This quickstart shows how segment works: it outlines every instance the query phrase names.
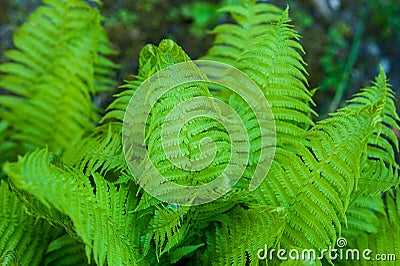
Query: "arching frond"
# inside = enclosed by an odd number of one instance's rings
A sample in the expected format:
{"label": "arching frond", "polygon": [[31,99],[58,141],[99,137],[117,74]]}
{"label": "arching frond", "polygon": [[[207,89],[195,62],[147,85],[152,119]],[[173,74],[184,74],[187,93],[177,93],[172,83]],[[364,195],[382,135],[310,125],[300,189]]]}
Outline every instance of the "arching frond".
{"label": "arching frond", "polygon": [[[64,226],[71,233],[75,232],[85,245],[86,254],[89,260],[93,256],[96,264],[101,265],[134,265],[138,257],[138,249],[136,240],[136,234],[131,233],[134,226],[134,217],[131,212],[135,205],[134,192],[128,185],[116,186],[108,182],[98,174],[93,174],[93,183],[85,176],[78,171],[64,164],[61,159],[49,154],[47,149],[36,151],[21,158],[19,162],[5,165],[4,170],[8,174],[13,185],[22,195],[21,197],[36,215],[46,218],[52,223]],[[48,188],[43,191],[43,187]]]}
{"label": "arching frond", "polygon": [[[355,193],[357,195],[362,194],[366,196],[377,194],[399,184],[400,180],[398,174],[399,167],[396,158],[399,151],[398,140],[393,130],[400,130],[399,125],[400,121],[394,102],[394,94],[389,84],[387,84],[386,76],[382,68],[378,76],[372,86],[365,88],[350,101],[349,108],[356,109],[363,105],[367,108],[374,109],[381,109],[381,115],[376,117],[374,121],[376,128],[368,140],[368,144],[363,164],[359,182],[358,189]],[[382,99],[378,102],[373,101],[373,99],[378,99]]]}
{"label": "arching frond", "polygon": [[83,243],[79,242],[68,234],[65,234],[53,240],[48,246],[46,252],[44,256],[43,263],[45,265],[55,265],[53,266],[62,265],[88,265],[87,259],[85,255],[85,247]]}
{"label": "arching frond", "polygon": [[16,48],[5,53],[10,62],[0,64],[0,71],[5,74],[0,81],[0,86],[6,89],[11,95],[0,95],[0,103],[6,110],[0,113],[1,118],[8,122],[13,133],[11,138],[22,145],[25,151],[48,145],[52,151],[61,152],[75,144],[83,135],[85,131],[93,128],[93,123],[96,119],[96,112],[90,97],[97,90],[105,90],[104,86],[111,83],[109,68],[115,66],[100,53],[110,54],[110,50],[106,48],[109,44],[100,23],[100,16],[97,9],[92,8],[84,2],[76,0],[48,0],[29,17],[29,21],[19,28],[13,37]]}
{"label": "arching frond", "polygon": [[349,239],[353,237],[356,237],[360,234],[376,234],[379,230],[379,216],[385,214],[384,205],[381,195],[377,195],[366,198],[359,198],[350,206],[346,212],[346,221],[342,221],[343,226],[342,235]]}
{"label": "arching frond", "polygon": [[346,239],[348,240],[348,244],[343,251],[350,250],[358,250],[358,254],[356,253],[347,260],[345,256],[337,265],[396,265],[399,258],[398,257],[400,253],[400,227],[399,223],[400,215],[400,211],[398,192],[388,191],[382,198],[375,196],[381,203],[381,208],[374,210],[365,205],[364,209],[373,212],[374,218],[373,220],[368,219],[371,215],[364,217],[359,217],[360,224],[363,220],[364,226],[375,227],[378,229],[366,234],[361,230],[357,235],[353,230],[351,235],[346,235]]}
{"label": "arching frond", "polygon": [[29,215],[25,212],[24,207],[17,196],[10,190],[7,182],[0,180],[0,261],[1,265],[18,265],[13,263],[19,263],[19,265],[40,265],[46,251],[47,247],[51,241],[61,234],[63,230],[54,227],[44,219]]}
{"label": "arching frond", "polygon": [[[305,135],[308,144],[304,146],[296,142],[287,142],[286,146],[291,148],[286,150],[278,149],[270,171],[260,189],[261,201],[268,205],[277,206],[288,208],[289,222],[282,235],[281,244],[287,247],[307,247],[319,250],[334,245],[337,237],[341,236],[341,226],[340,219],[344,220],[343,224],[346,224],[346,212],[353,199],[352,194],[356,189],[359,181],[365,157],[368,152],[369,141],[380,126],[376,121],[385,115],[384,111],[390,103],[391,95],[378,87],[371,87],[370,92],[375,91],[367,96],[368,103],[348,106],[331,115],[331,117],[321,121]],[[318,217],[318,219],[310,219],[310,217]]]}
{"label": "arching frond", "polygon": [[[207,137],[213,138],[217,146],[218,153],[211,164],[201,171],[190,171],[178,168],[176,165],[172,164],[166,156],[161,138],[161,133],[167,116],[173,108],[190,99],[197,96],[210,96],[207,86],[200,84],[183,84],[170,89],[157,100],[150,113],[146,126],[146,143],[151,163],[156,166],[159,172],[167,179],[183,185],[198,184],[202,184],[211,181],[221,173],[225,168],[230,156],[223,158],[229,146],[229,137],[222,126],[218,122],[206,117],[195,118],[184,125],[179,140],[173,143],[165,144],[168,149],[182,150],[186,157],[192,159],[199,158],[201,153],[199,149],[199,142],[202,138]],[[152,74],[176,63],[185,62],[189,60],[189,58],[180,47],[170,40],[164,40],[156,47],[151,45],[147,46],[142,50],[141,55],[146,56],[141,62],[143,67],[139,71],[140,76],[147,77]],[[143,166],[143,175],[135,177],[142,184],[153,187],[158,187],[161,185],[153,182],[155,180]],[[199,106],[188,106],[187,108],[192,110],[203,107]],[[171,126],[180,123],[179,119],[176,121],[170,121]],[[185,73],[176,73],[177,78]],[[132,141],[141,141],[131,137]],[[126,113],[129,117],[129,108]],[[151,167],[149,160],[147,165]],[[137,145],[142,145],[142,143],[137,143]],[[160,192],[161,193],[171,193],[169,192]]]}
{"label": "arching frond", "polygon": [[289,25],[288,10],[282,11],[269,4],[248,4],[241,6],[228,6],[221,10],[230,13],[238,24],[225,24],[216,27],[213,32],[216,36],[213,46],[203,59],[215,60],[227,63],[241,70],[254,80],[263,92],[271,107],[275,120],[277,135],[277,146],[282,141],[295,138],[300,141],[308,128],[314,124],[310,116],[316,113],[309,107],[313,102],[307,87],[305,64],[300,54],[303,50],[301,46],[297,41],[299,36]]}
{"label": "arching frond", "polygon": [[89,135],[78,142],[76,146],[65,153],[63,157],[66,163],[73,166],[86,175],[89,176],[96,172],[110,180],[114,180],[118,178],[123,174],[127,174],[128,170],[122,149],[121,130],[121,125],[115,122],[111,122],[98,127]]}

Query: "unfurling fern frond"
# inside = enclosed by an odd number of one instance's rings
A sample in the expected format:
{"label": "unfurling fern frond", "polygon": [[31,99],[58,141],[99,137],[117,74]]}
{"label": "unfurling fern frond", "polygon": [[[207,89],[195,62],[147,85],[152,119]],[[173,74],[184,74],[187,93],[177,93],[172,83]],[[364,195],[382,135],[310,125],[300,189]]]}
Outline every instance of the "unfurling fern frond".
{"label": "unfurling fern frond", "polygon": [[44,219],[28,215],[25,211],[23,205],[15,194],[10,190],[7,182],[0,180],[0,261],[1,265],[19,265],[13,263],[18,263],[21,265],[39,265],[46,252],[47,247],[51,241],[59,236],[64,231],[54,227]]}
{"label": "unfurling fern frond", "polygon": [[288,9],[283,12],[270,4],[249,4],[242,6],[232,6],[223,8],[222,11],[231,13],[238,25],[228,24],[217,26],[212,33],[216,34],[214,45],[203,59],[215,60],[227,63],[241,70],[254,80],[264,93],[271,108],[275,120],[278,146],[286,139],[296,138],[300,141],[308,128],[314,124],[310,116],[316,113],[309,107],[313,102],[307,87],[305,64],[300,54],[304,50],[297,41],[299,37],[289,24]]}
{"label": "unfurling fern frond", "polygon": [[[181,169],[172,163],[166,155],[161,137],[163,127],[169,135],[169,128],[164,125],[167,120],[167,116],[173,108],[184,102],[193,98],[201,96],[208,97],[210,94],[206,85],[199,83],[194,84],[186,83],[177,86],[168,90],[157,100],[151,110],[147,119],[146,130],[146,143],[150,160],[146,162],[141,175],[135,177],[141,184],[152,188],[161,186],[156,179],[150,174],[155,172],[147,171],[147,166],[155,165],[159,173],[169,180],[182,185],[193,185],[206,183],[217,177],[226,166],[226,164],[229,160],[229,137],[222,126],[216,121],[207,117],[197,117],[192,119],[182,126],[179,139],[174,142],[165,143],[165,149],[182,152],[186,158],[193,160],[199,159],[201,154],[199,147],[199,141],[205,137],[212,138],[217,146],[217,154],[212,163],[200,171],[192,171],[185,169]],[[169,40],[165,40],[160,43],[158,47],[152,46],[148,46],[143,49],[141,54],[145,54],[147,61],[142,61],[143,66],[138,73],[142,76],[147,76],[177,63],[186,62],[190,60],[183,50],[173,42]],[[143,107],[136,107],[131,104],[126,113],[127,117],[125,121],[131,121],[130,116],[133,108],[137,108],[140,115]],[[133,136],[126,135],[124,138],[129,139],[133,142],[132,146],[137,145],[142,145],[141,140]],[[194,102],[191,106],[185,105],[188,110],[203,109]],[[129,129],[126,134],[135,134],[136,125],[129,125]],[[173,127],[182,122],[180,117],[173,121],[168,124]],[[186,73],[180,72],[173,73],[175,79],[179,80]],[[142,95],[142,97],[153,97],[152,92],[146,91],[147,95]],[[173,194],[173,191],[160,191],[160,193],[168,193]],[[161,83],[159,87],[163,88],[167,85]],[[208,149],[204,153],[209,156]],[[143,114],[147,111],[143,109]],[[196,72],[201,75],[200,71]]]}
{"label": "unfurling fern frond", "polygon": [[[18,29],[14,37],[15,49],[5,53],[10,62],[0,65],[0,71],[6,73],[0,82],[0,86],[4,88],[12,94],[0,96],[0,103],[7,110],[1,111],[1,118],[10,123],[10,138],[24,146],[23,152],[47,145],[53,152],[61,152],[75,144],[83,135],[85,131],[93,128],[93,123],[96,119],[96,111],[90,97],[97,90],[104,90],[104,86],[110,83],[110,73],[108,69],[115,66],[100,53],[109,54],[110,50],[105,48],[109,45],[100,23],[100,16],[97,9],[92,8],[84,2],[76,0],[47,0],[44,5],[39,7],[29,18],[28,22]],[[103,76],[103,80],[97,79]]]}
{"label": "unfurling fern frond", "polygon": [[77,235],[85,245],[86,254],[89,260],[93,256],[95,262],[99,265],[134,265],[138,257],[138,250],[135,233],[131,233],[134,229],[134,217],[131,213],[135,205],[134,189],[128,185],[116,186],[108,182],[98,174],[93,174],[93,188],[90,179],[71,167],[64,165],[60,158],[55,157],[44,149],[36,151],[21,158],[19,162],[5,165],[4,170],[8,174],[13,185],[32,212],[39,216],[47,219],[54,224],[62,225],[71,233]]}
{"label": "unfurling fern frond", "polygon": [[120,87],[124,90],[115,96],[118,97],[110,105],[107,109],[108,113],[104,116],[103,121],[116,121],[123,122],[125,112],[130,100],[137,89],[146,79],[151,77],[155,73],[160,70],[177,63],[189,61],[190,59],[186,53],[177,45],[172,41],[168,39],[161,41],[158,47],[154,45],[150,44],[147,45],[141,49],[139,57],[139,66],[138,75],[133,76],[135,80],[129,81],[124,85]]}

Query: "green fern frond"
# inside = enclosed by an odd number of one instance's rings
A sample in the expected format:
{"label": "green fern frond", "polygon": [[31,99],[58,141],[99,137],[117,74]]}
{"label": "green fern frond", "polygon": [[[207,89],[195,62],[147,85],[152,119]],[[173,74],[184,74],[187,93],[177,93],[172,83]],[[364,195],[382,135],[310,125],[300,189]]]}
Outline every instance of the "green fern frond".
{"label": "green fern frond", "polygon": [[[170,162],[163,150],[161,139],[162,127],[169,112],[180,103],[197,96],[209,96],[210,94],[207,87],[203,84],[183,84],[171,89],[163,95],[155,104],[150,113],[146,127],[146,144],[148,148],[149,157],[152,164],[157,166],[158,171],[167,179],[183,185],[198,184],[206,183],[212,180],[224,170],[229,159],[229,137],[222,126],[211,119],[202,117],[196,118],[190,121],[183,126],[179,141],[166,144],[167,149],[181,150],[184,155],[188,158],[193,159],[199,158],[201,153],[199,149],[199,141],[206,136],[214,139],[217,146],[218,153],[211,164],[201,171],[188,171],[179,168]],[[190,60],[183,50],[173,42],[169,40],[163,40],[158,47],[150,45],[145,47],[141,53],[146,60],[141,61],[143,68],[140,69],[139,75],[145,77],[174,64]],[[158,187],[160,184],[155,183],[153,176],[147,171],[145,166],[143,171],[143,175],[136,177],[144,186]],[[187,108],[203,108],[200,106],[193,106]],[[177,78],[185,73],[176,73]],[[175,125],[177,121],[171,121],[170,125]],[[170,191],[164,192],[160,190],[160,193],[174,193]],[[129,116],[131,110],[127,109],[127,115]],[[146,165],[151,167],[149,160]],[[132,144],[135,145],[142,145],[142,143]],[[132,141],[138,141],[134,137]]]}
{"label": "green fern frond", "polygon": [[[334,245],[336,239],[341,233],[341,224],[339,219],[342,218],[346,225],[346,218],[345,214],[352,200],[352,194],[355,190],[360,179],[361,170],[363,166],[363,159],[366,153],[369,139],[380,126],[375,121],[384,115],[385,106],[391,103],[385,99],[392,98],[390,94],[382,93],[381,88],[371,87],[376,93],[367,95],[368,104],[361,104],[357,106],[348,106],[331,115],[331,117],[321,121],[304,136],[308,144],[304,146],[300,143],[293,141],[285,143],[288,149],[278,149],[270,171],[260,190],[260,198],[261,202],[271,206],[282,206],[288,209],[289,222],[284,231],[281,244],[286,247],[312,247],[318,250]],[[379,106],[379,108],[369,108],[372,106]],[[318,217],[318,219],[310,219],[310,217]]]}
{"label": "green fern frond", "polygon": [[381,195],[377,195],[366,198],[359,198],[350,206],[346,212],[346,222],[342,221],[343,226],[342,235],[346,237],[346,238],[355,237],[360,234],[374,234],[378,232],[379,228],[379,215],[384,215],[385,213],[384,206]]}
{"label": "green fern frond", "polygon": [[[23,198],[30,206],[37,206],[33,211],[39,216],[44,217],[54,223],[63,225],[68,231],[72,228],[85,245],[86,254],[89,261],[93,253],[95,264],[102,265],[106,263],[110,265],[134,265],[138,257],[138,248],[135,241],[136,235],[131,232],[134,227],[134,217],[131,213],[135,205],[134,193],[133,188],[127,185],[116,186],[108,182],[101,176],[93,173],[93,188],[90,179],[78,171],[66,165],[59,159],[53,159],[46,149],[36,151],[21,158],[19,162],[5,165],[4,170],[9,176],[14,187],[22,193],[30,196]],[[43,191],[43,187],[48,188]]]}
{"label": "green fern frond", "polygon": [[158,257],[167,252],[182,242],[188,232],[190,221],[183,221],[187,218],[184,217],[188,211],[187,207],[180,208],[178,205],[177,208],[157,208],[150,222],[148,231],[154,240],[157,253],[157,257]]}
{"label": "green fern frond", "polygon": [[19,266],[20,264],[18,260],[17,255],[12,251],[6,251],[0,258],[0,265],[5,266]]}
{"label": "green fern frond", "polygon": [[214,45],[203,59],[215,60],[227,63],[241,70],[254,80],[264,93],[273,113],[276,126],[277,138],[277,146],[283,140],[297,138],[300,142],[306,130],[314,124],[310,116],[317,114],[309,107],[313,102],[307,87],[305,64],[300,54],[304,50],[297,41],[300,37],[289,25],[288,10],[282,11],[271,5],[265,4],[247,4],[249,5],[227,7],[222,10],[230,13],[239,25],[225,24],[217,27],[214,31],[216,35]]}
{"label": "green fern frond", "polygon": [[[378,76],[372,86],[365,88],[350,101],[349,108],[356,109],[363,105],[367,108],[372,109],[382,109],[381,115],[376,117],[374,121],[376,125],[376,129],[373,134],[369,137],[366,153],[366,157],[364,161],[358,189],[357,194],[361,193],[365,196],[373,195],[390,188],[399,184],[400,180],[398,176],[398,164],[396,160],[399,150],[398,140],[393,130],[399,130],[400,119],[396,111],[394,100],[394,93],[391,89],[389,84],[387,84],[386,76],[382,68]],[[380,99],[376,102],[372,101],[371,99]]]}
{"label": "green fern frond", "polygon": [[85,255],[85,246],[72,237],[68,234],[64,234],[51,242],[48,247],[44,256],[43,263],[45,265],[52,265],[56,266],[67,265],[88,265],[87,259]]}
{"label": "green fern frond", "polygon": [[28,22],[19,28],[14,36],[14,42],[16,49],[6,52],[6,56],[11,61],[0,65],[0,71],[6,73],[0,81],[0,85],[12,94],[0,96],[0,103],[6,109],[0,116],[10,124],[12,132],[12,139],[24,146],[25,151],[48,145],[52,151],[61,152],[72,146],[81,138],[85,131],[93,128],[93,123],[96,119],[96,110],[90,98],[91,94],[95,94],[95,86],[101,91],[102,84],[110,83],[104,80],[97,84],[93,81],[95,77],[103,76],[107,80],[110,73],[106,71],[112,65],[100,53],[109,54],[109,50],[105,50],[106,42],[100,22],[100,16],[97,9],[92,8],[84,2],[76,0],[46,0],[29,18]]}
{"label": "green fern frond", "polygon": [[40,265],[49,243],[63,232],[61,229],[54,228],[46,220],[26,214],[23,205],[15,194],[10,190],[7,182],[0,180],[0,259],[1,265],[19,265],[11,263],[18,263],[21,265]]}
{"label": "green fern frond", "polygon": [[[377,231],[366,234],[361,231],[357,234],[352,234],[345,236],[348,240],[348,246],[344,247],[347,249],[355,249],[359,250],[359,260],[354,260],[344,259],[337,264],[340,265],[397,265],[400,253],[400,206],[399,202],[398,191],[387,191],[380,200],[384,204],[380,203],[383,208],[373,213],[376,217],[372,221],[362,217],[364,221],[363,222],[369,226],[373,226],[378,228]],[[372,252],[366,253],[368,259],[364,258],[363,253],[367,248]],[[380,257],[376,257],[377,254]]]}
{"label": "green fern frond", "polygon": [[120,88],[124,89],[121,93],[116,95],[117,97],[113,103],[107,108],[108,112],[103,119],[103,121],[110,120],[116,120],[121,122],[123,121],[126,108],[133,94],[140,85],[148,78],[158,71],[176,63],[185,62],[190,60],[187,54],[177,45],[172,41],[168,39],[161,41],[158,47],[154,45],[150,44],[147,45],[141,49],[139,57],[139,70],[137,76],[133,76],[134,80],[128,82]]}
{"label": "green fern frond", "polygon": [[[113,86],[113,69],[118,67],[106,57],[114,53],[101,25],[98,11],[80,0],[45,0],[45,4],[36,11],[15,35],[15,50],[6,52],[10,62],[0,65],[0,71],[4,72],[0,84],[9,94],[0,96],[0,162],[9,178],[9,184],[0,175],[0,264],[43,265],[168,265],[175,264],[206,265],[250,265],[281,264],[276,258],[269,260],[267,250],[279,248],[301,250],[312,248],[318,252],[334,245],[341,236],[349,240],[349,248],[369,248],[375,253],[400,254],[400,200],[394,186],[398,186],[398,140],[392,130],[399,130],[399,118],[395,109],[394,96],[382,69],[372,86],[364,89],[349,101],[349,105],[314,125],[311,117],[316,114],[310,107],[313,103],[306,79],[307,73],[298,34],[291,27],[287,11],[252,0],[220,9],[231,14],[236,23],[217,26],[214,30],[215,43],[204,58],[227,63],[246,73],[259,87],[268,101],[273,113],[277,132],[277,150],[268,175],[256,190],[249,192],[247,184],[258,164],[263,143],[259,121],[244,99],[217,86],[208,88],[206,82],[192,82],[173,87],[158,99],[144,122],[145,139],[134,138],[127,148],[122,146],[122,129],[133,110],[147,115],[146,107],[129,106],[131,98],[148,79],[157,80],[156,73],[178,63],[191,61],[189,57],[173,40],[162,40],[158,46],[146,45],[140,53],[138,74],[125,84],[98,124],[96,108],[89,98]],[[209,117],[197,117],[186,122],[181,128],[177,139],[161,139],[162,130],[171,135],[182,117],[165,123],[171,110],[185,101],[189,110],[211,111],[192,99],[219,97],[234,110],[242,120],[250,143],[249,161],[241,179],[229,192],[209,203],[190,207],[164,202],[144,190],[149,187],[158,189],[159,195],[176,200],[175,189],[165,188],[149,169],[154,165],[159,173],[174,183],[191,186],[205,184],[219,176],[230,162],[233,137],[223,124]],[[142,164],[141,172],[132,176],[124,155],[130,156],[130,145],[143,145],[150,158]],[[166,153],[173,150],[178,157],[203,162],[212,157],[211,163],[201,170],[194,170],[194,164],[186,170],[172,163]],[[327,256],[321,260],[306,259],[285,261],[282,265],[321,265],[325,263],[351,264],[347,261],[331,261]],[[215,156],[199,144],[207,137],[213,139],[217,152]],[[171,76],[177,80],[187,74],[204,75],[193,63],[193,72],[175,71]],[[127,134],[134,137],[137,132],[133,125]],[[150,91],[139,97],[155,97]],[[14,163],[6,162],[26,153]],[[235,173],[227,173],[227,181]],[[162,89],[169,85],[159,83]]]}
{"label": "green fern frond", "polygon": [[[149,77],[157,71],[169,64],[183,60],[187,61],[189,58],[179,47],[169,40],[165,40],[160,43],[159,48],[149,44],[141,50],[139,76],[135,76],[135,80],[129,82],[125,85],[120,87],[125,90],[115,96],[118,97],[113,101],[107,109],[107,113],[102,120],[103,125],[95,129],[94,133],[85,138],[77,144],[75,148],[65,155],[67,163],[77,167],[89,175],[94,171],[99,171],[103,174],[104,170],[116,172],[123,170],[127,170],[124,156],[122,150],[122,141],[121,137],[122,131],[122,124],[127,106],[133,94],[145,79]],[[76,157],[76,154],[82,154],[82,157]],[[125,177],[129,176],[126,173]],[[126,181],[126,178],[121,179]]]}
{"label": "green fern frond", "polygon": [[282,12],[280,9],[272,5],[266,4],[241,4],[243,5],[225,6],[218,11],[230,14],[238,24],[225,24],[219,25],[210,32],[216,35],[213,46],[208,52],[204,59],[219,61],[231,65],[236,65],[239,58],[242,53],[250,49],[253,45],[259,41],[261,36],[265,34],[267,25],[280,19]]}
{"label": "green fern frond", "polygon": [[272,209],[265,206],[255,206],[254,208],[244,209],[241,207],[236,207],[226,214],[225,219],[215,224],[215,231],[211,234],[207,234],[207,249],[201,256],[201,260],[207,265],[260,265],[259,253],[263,256],[265,252],[259,252],[260,249],[264,250],[265,248],[269,249],[279,242],[283,229],[287,221],[286,213],[285,209]]}
{"label": "green fern frond", "polygon": [[89,176],[96,172],[105,177],[113,179],[117,178],[124,173],[126,174],[128,171],[122,149],[121,130],[121,125],[114,122],[97,127],[93,133],[83,139],[72,149],[66,152],[63,157],[64,161],[69,165],[71,165],[86,175]]}
{"label": "green fern frond", "polygon": [[[237,198],[233,204],[228,200],[222,200],[221,204],[211,203],[213,207],[203,208],[199,205],[200,210],[196,210],[194,214],[184,208],[170,209],[160,204],[160,201],[150,196],[146,193],[142,193],[136,212],[148,214],[147,220],[150,226],[142,240],[145,248],[144,256],[153,252],[150,248],[152,239],[154,242],[156,255],[160,261],[165,260],[165,255],[184,247],[197,247],[197,243],[183,243],[189,229],[189,222],[185,217],[196,216],[196,220],[204,218],[207,212],[209,216],[218,215],[217,208],[221,212],[227,211],[240,202]],[[221,155],[216,156],[216,162],[201,171],[187,172],[174,166],[165,156],[160,138],[161,128],[166,117],[170,110],[182,102],[196,96],[209,96],[208,88],[201,84],[188,84],[176,87],[164,94],[151,111],[147,126],[146,140],[151,161],[167,179],[186,185],[205,183],[215,178],[225,167],[224,163],[229,161],[229,157],[225,158]],[[136,83],[127,84],[126,88],[130,91],[124,91],[112,106],[114,111],[124,108],[130,99],[129,93],[136,91],[139,84],[138,80],[144,80],[154,73],[176,63],[189,61],[189,57],[185,54],[181,48],[171,41],[163,40],[158,47],[149,45],[141,50],[141,66]],[[229,144],[229,138],[218,123],[208,118],[199,118],[188,122],[182,129],[179,146],[188,158],[199,158],[199,140],[205,137],[213,137],[219,146],[218,151],[224,150],[229,155],[229,146],[224,148],[225,143]],[[144,170],[146,185],[159,186],[159,184],[153,184],[148,171]],[[120,121],[118,110],[112,118]],[[235,193],[239,197],[244,195],[240,193]],[[145,183],[141,178],[141,184]],[[233,195],[229,193],[228,198]]]}
{"label": "green fern frond", "polygon": [[112,47],[111,43],[108,38],[107,34],[102,27],[99,36],[97,50],[97,57],[95,62],[94,81],[94,88],[96,92],[110,91],[109,90],[115,87],[116,83],[113,78],[115,75],[115,69],[119,69],[119,65],[115,64],[115,63],[107,57],[112,56],[118,54]]}
{"label": "green fern frond", "polygon": [[[122,86],[123,91],[116,95],[116,99],[110,104],[105,115],[101,121],[104,124],[94,130],[96,131],[78,143],[77,148],[70,151],[66,156],[66,161],[72,165],[76,165],[79,169],[83,170],[90,175],[92,171],[96,171],[100,168],[100,172],[105,169],[110,170],[109,165],[113,170],[122,169],[126,169],[126,165],[122,150],[122,141],[121,137],[122,131],[122,124],[127,106],[133,94],[145,79],[149,77],[156,72],[163,63],[169,61],[173,64],[174,56],[180,58],[183,56],[188,61],[187,55],[182,53],[181,49],[174,45],[171,46],[172,42],[167,40],[160,43],[160,49],[152,45],[145,46],[141,51],[139,60],[140,64],[139,75],[133,80]],[[156,59],[162,54],[166,55],[158,63]],[[85,156],[76,158],[76,154],[81,154]]]}

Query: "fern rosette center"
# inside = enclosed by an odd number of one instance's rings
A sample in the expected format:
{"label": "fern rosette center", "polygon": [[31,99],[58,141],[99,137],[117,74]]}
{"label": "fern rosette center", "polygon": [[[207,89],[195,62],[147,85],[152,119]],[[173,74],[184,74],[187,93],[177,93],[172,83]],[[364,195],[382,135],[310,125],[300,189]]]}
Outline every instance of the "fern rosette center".
{"label": "fern rosette center", "polygon": [[[244,174],[247,168],[252,167],[252,176],[248,189],[253,190],[260,184],[267,174],[273,158],[275,149],[275,126],[271,110],[263,93],[249,77],[237,69],[222,63],[202,60],[175,64],[157,72],[141,84],[132,97],[125,113],[123,131],[123,138],[125,157],[130,170],[140,186],[153,196],[165,202],[184,205],[198,205],[207,203],[217,199],[231,190]],[[251,155],[250,137],[247,132],[250,127],[240,113],[230,102],[212,96],[207,85],[212,88],[221,87],[232,92],[248,105],[250,110],[257,121],[259,139],[258,148],[258,162],[254,164],[250,159]]]}

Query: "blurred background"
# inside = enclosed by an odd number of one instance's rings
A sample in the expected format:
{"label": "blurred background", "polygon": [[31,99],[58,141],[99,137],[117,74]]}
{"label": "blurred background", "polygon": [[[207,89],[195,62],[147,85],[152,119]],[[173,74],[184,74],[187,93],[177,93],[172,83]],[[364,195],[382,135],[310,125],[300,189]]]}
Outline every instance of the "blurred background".
{"label": "blurred background", "polygon": [[[271,3],[283,8],[289,7],[289,13],[295,27],[302,37],[301,42],[306,52],[305,57],[308,67],[310,88],[319,88],[314,98],[321,118],[342,105],[346,99],[363,87],[368,86],[377,74],[380,65],[384,68],[396,93],[400,96],[400,0],[302,0],[280,1],[261,1]],[[148,43],[156,44],[165,37],[175,40],[194,60],[204,54],[211,45],[213,37],[207,32],[218,24],[229,21],[229,16],[216,12],[220,7],[240,0],[130,0],[104,0],[101,9],[104,19],[104,25],[119,54],[113,60],[122,65],[115,78],[120,82],[136,72],[138,67],[138,55],[141,48]],[[0,11],[0,62],[5,60],[3,52],[13,47],[12,36],[16,29],[41,2],[40,0],[1,0]],[[111,95],[117,91],[117,87],[113,92],[102,96],[105,103],[111,101]]]}

